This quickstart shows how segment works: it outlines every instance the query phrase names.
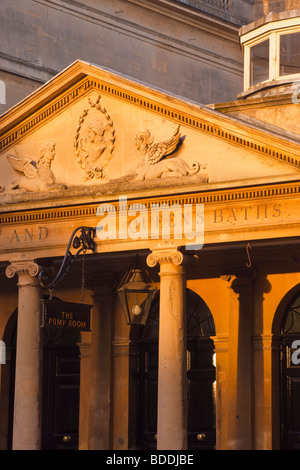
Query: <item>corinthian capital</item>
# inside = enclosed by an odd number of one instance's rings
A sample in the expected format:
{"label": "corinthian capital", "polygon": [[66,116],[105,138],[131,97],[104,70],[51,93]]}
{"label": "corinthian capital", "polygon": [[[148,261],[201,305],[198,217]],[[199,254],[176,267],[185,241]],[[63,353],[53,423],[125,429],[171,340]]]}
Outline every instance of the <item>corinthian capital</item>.
{"label": "corinthian capital", "polygon": [[40,266],[36,263],[32,261],[19,261],[11,263],[6,269],[5,273],[8,278],[13,278],[17,273],[17,275],[24,274],[28,274],[33,277],[37,276],[40,270]]}

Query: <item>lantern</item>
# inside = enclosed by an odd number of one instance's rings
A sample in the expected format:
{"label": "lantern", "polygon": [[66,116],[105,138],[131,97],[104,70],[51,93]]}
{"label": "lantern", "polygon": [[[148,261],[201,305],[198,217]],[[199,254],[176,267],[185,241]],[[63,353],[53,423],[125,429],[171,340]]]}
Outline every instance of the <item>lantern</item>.
{"label": "lantern", "polygon": [[124,312],[127,324],[132,325],[145,325],[151,306],[152,302],[157,291],[157,289],[151,285],[152,282],[148,274],[138,263],[138,258],[136,258],[132,266],[127,273],[126,273],[117,290],[119,299]]}

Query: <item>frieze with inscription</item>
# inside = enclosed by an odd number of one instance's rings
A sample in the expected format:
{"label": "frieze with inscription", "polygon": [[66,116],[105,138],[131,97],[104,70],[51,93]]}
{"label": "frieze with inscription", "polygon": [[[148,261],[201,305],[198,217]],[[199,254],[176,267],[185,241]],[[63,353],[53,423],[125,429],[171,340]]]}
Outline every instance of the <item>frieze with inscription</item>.
{"label": "frieze with inscription", "polygon": [[[74,219],[71,225],[72,215],[72,209],[66,212],[66,217],[50,220],[46,211],[47,225],[41,225],[42,215],[39,215],[39,222],[29,224],[2,224],[0,231],[0,260],[7,260],[7,252],[19,254],[23,248],[33,257],[35,252],[40,256],[63,256],[71,233],[75,226],[86,225],[97,228],[102,223],[104,232],[98,231],[95,241],[101,252],[105,252],[154,248],[164,243],[178,244],[183,246],[185,242],[192,245],[193,241],[190,236],[185,240],[185,228],[188,224],[188,214],[178,200],[177,207],[182,207],[182,225],[181,238],[177,236],[173,226],[175,220],[171,213],[168,240],[165,236],[166,226],[161,231],[159,218],[150,213],[151,205],[138,204],[128,200],[127,215],[118,203],[110,204],[111,208],[110,218],[106,211],[94,211],[89,215],[78,217],[78,209],[74,208]],[[203,204],[204,212],[204,225],[202,221],[202,213],[199,209],[202,204],[191,204],[191,215],[204,233],[204,246],[210,243],[231,242],[244,240],[261,239],[268,237],[296,236],[299,232],[300,215],[298,209],[298,201],[297,197],[283,199],[275,198],[265,202],[253,201],[223,204]],[[168,211],[172,209],[172,205],[164,205],[164,210]],[[195,233],[195,227],[191,225],[191,233]],[[105,232],[108,228],[112,230],[110,234]],[[176,200],[172,199],[172,203],[176,204]]]}
{"label": "frieze with inscription", "polygon": [[17,244],[43,241],[47,239],[49,234],[47,226],[39,226],[41,227],[36,227],[16,229],[12,230],[7,236],[8,238],[9,244]]}
{"label": "frieze with inscription", "polygon": [[240,224],[247,221],[264,221],[268,220],[277,219],[281,217],[282,213],[282,209],[281,204],[261,204],[250,206],[250,205],[239,207],[223,208],[213,209],[212,214],[213,224],[217,225],[220,224]]}

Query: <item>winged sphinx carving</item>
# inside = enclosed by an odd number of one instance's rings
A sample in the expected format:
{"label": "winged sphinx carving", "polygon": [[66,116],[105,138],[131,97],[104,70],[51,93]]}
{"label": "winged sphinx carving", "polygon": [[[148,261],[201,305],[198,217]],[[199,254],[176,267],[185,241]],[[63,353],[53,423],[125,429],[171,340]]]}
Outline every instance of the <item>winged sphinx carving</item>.
{"label": "winged sphinx carving", "polygon": [[23,174],[19,178],[12,182],[9,187],[9,191],[18,190],[32,192],[55,190],[65,188],[65,186],[61,184],[57,184],[53,173],[51,169],[51,165],[56,153],[55,148],[55,144],[52,142],[47,142],[40,148],[40,155],[38,161],[34,160],[31,156],[27,155],[24,156],[19,154],[15,151],[16,155],[8,154],[7,159],[15,170]]}
{"label": "winged sphinx carving", "polygon": [[180,158],[166,158],[178,149],[181,137],[180,130],[180,126],[178,126],[175,132],[168,140],[161,142],[156,142],[148,129],[138,131],[136,135],[136,146],[140,154],[141,159],[136,172],[136,179],[141,180],[172,177],[179,177],[198,173],[200,169],[200,164],[197,162],[193,163],[191,169],[185,161]]}

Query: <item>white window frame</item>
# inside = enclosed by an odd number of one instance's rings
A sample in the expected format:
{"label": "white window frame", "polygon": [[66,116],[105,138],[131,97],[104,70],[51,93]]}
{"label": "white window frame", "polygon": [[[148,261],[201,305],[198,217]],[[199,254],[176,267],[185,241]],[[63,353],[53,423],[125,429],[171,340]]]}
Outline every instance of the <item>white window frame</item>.
{"label": "white window frame", "polygon": [[[278,78],[291,79],[295,78],[299,78],[300,74],[300,72],[296,73],[297,74],[280,75],[280,40],[281,36],[296,33],[300,33],[300,26],[298,29],[294,28],[290,30],[286,30],[278,32],[278,57],[278,68],[277,73]],[[300,69],[300,65],[299,63],[299,67]]]}
{"label": "white window frame", "polygon": [[[298,17],[295,25],[295,19],[291,19],[288,21],[281,21],[272,23],[261,27],[244,35],[241,39],[241,43],[244,50],[244,92],[256,86],[272,81],[300,80],[300,72],[295,74],[287,75],[280,75],[280,39],[282,35],[300,32],[300,22]],[[269,39],[269,75],[268,79],[252,86],[250,86],[251,69],[251,48],[264,41]]]}
{"label": "white window frame", "polygon": [[[249,44],[245,45],[244,54],[244,90],[247,90],[253,87],[250,85],[251,73],[251,48],[267,40],[269,40],[269,75],[270,77],[270,54],[271,44],[270,37],[268,34],[261,37],[260,38],[250,42]],[[269,77],[268,78],[268,79],[264,81],[266,82],[269,81]],[[260,82],[260,83],[264,83],[264,82]],[[257,84],[253,85],[254,86]]]}

